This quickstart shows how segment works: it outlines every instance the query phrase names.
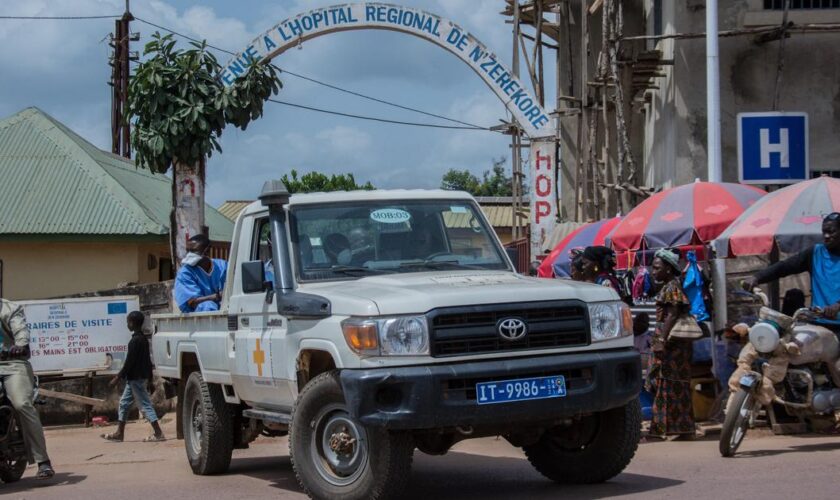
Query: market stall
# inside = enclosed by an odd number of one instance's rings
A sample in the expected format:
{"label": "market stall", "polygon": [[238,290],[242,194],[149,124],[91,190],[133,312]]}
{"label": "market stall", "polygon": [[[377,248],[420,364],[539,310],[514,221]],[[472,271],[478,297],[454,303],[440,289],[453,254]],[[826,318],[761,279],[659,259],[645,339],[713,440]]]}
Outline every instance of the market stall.
{"label": "market stall", "polygon": [[[643,202],[624,217],[616,226],[606,239],[618,255],[628,255],[630,260],[644,266],[650,264],[654,252],[661,248],[680,248],[685,253],[692,249],[701,262],[708,257],[708,245],[746,210],[764,196],[765,192],[754,187],[730,183],[695,182],[659,192]],[[701,390],[696,391],[695,407],[703,410],[695,413],[701,419],[710,412],[715,396],[717,374],[720,363],[715,359],[726,350],[726,345],[715,341],[715,334],[708,338],[696,341],[694,361],[697,366],[696,378],[692,378],[692,386]],[[634,310],[638,312],[653,312],[653,304],[642,300]],[[713,331],[709,323],[706,330]]]}

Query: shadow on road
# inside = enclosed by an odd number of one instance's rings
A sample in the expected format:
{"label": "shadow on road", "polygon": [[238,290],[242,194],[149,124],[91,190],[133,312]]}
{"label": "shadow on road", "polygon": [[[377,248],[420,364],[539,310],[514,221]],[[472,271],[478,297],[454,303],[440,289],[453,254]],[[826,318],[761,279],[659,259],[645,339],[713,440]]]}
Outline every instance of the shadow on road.
{"label": "shadow on road", "polygon": [[0,497],[12,493],[17,493],[30,492],[44,488],[56,486],[78,484],[86,479],[88,475],[77,475],[71,472],[57,472],[54,477],[48,480],[39,480],[27,474],[34,473],[28,470],[26,476],[16,483],[4,484],[0,483]]}
{"label": "shadow on road", "polygon": [[244,475],[264,480],[270,482],[270,486],[287,491],[302,493],[292,468],[291,462],[289,456],[280,456],[278,457],[235,458],[231,461],[231,465],[228,474],[235,475]]}
{"label": "shadow on road", "polygon": [[628,473],[622,474],[607,483],[595,485],[558,485],[543,477],[524,459],[505,457],[490,457],[460,453],[450,453],[442,457],[427,457],[418,452],[405,499],[478,499],[501,498],[555,499],[561,496],[574,498],[598,499],[656,490],[682,484],[680,480]]}
{"label": "shadow on road", "polygon": [[800,453],[826,451],[832,451],[840,449],[840,438],[837,442],[811,444],[791,446],[783,449],[757,450],[746,451],[737,453],[734,458],[741,458],[760,457],[773,456],[791,453]]}
{"label": "shadow on road", "polygon": [[[406,500],[435,498],[435,500],[458,499],[526,498],[531,499],[555,499],[562,496],[585,499],[598,499],[652,491],[683,484],[681,480],[629,473],[622,474],[605,484],[593,485],[558,485],[544,478],[532,468],[526,460],[518,458],[484,456],[454,452],[441,457],[429,457],[417,451],[407,492],[401,497]],[[293,473],[289,456],[233,459],[228,474],[240,474],[268,481],[272,487],[291,492],[302,492]]]}

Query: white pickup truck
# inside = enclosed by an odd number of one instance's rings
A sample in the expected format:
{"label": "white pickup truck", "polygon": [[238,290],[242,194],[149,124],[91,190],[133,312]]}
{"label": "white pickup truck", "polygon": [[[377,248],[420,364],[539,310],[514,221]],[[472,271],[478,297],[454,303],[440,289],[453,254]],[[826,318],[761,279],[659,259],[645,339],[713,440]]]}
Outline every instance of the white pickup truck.
{"label": "white pickup truck", "polygon": [[394,497],[406,485],[415,448],[432,455],[444,454],[459,440],[500,435],[523,450],[534,467],[545,476],[562,484],[603,482],[621,472],[634,455],[640,436],[640,361],[632,345],[631,314],[612,289],[600,286],[528,277],[515,273],[509,258],[474,200],[464,192],[409,190],[321,193],[290,196],[280,181],[268,181],[258,201],[247,207],[237,219],[221,312],[154,316],[153,355],[159,374],[177,385],[179,438],[184,438],[188,460],[195,474],[222,473],[229,467],[233,449],[244,448],[259,435],[289,436],[290,457],[300,485],[314,498],[361,499]]}

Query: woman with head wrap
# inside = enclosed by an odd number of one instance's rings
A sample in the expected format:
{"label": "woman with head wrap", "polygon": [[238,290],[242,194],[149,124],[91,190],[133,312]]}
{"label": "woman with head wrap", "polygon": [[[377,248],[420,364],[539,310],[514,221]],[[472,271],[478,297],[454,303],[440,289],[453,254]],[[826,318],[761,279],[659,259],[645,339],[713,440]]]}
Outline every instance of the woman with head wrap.
{"label": "woman with head wrap", "polygon": [[589,246],[584,249],[581,255],[582,261],[582,281],[593,283],[613,288],[618,293],[622,300],[626,300],[615,272],[615,255],[612,249],[604,246]]}
{"label": "woman with head wrap", "polygon": [[671,332],[680,316],[689,313],[689,302],[680,284],[680,276],[679,255],[673,251],[664,249],[656,252],[652,267],[652,276],[661,287],[656,297],[656,327],[651,343],[653,354],[649,377],[652,381],[653,402],[650,435],[664,439],[667,435],[676,435],[678,439],[694,439],[695,435],[690,378],[691,374],[692,341],[670,336]]}

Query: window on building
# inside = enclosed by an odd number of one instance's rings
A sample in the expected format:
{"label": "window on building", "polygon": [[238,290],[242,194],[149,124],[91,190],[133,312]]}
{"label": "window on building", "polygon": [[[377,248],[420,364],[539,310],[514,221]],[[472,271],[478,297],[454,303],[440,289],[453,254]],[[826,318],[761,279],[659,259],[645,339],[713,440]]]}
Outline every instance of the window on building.
{"label": "window on building", "polygon": [[815,178],[823,176],[828,176],[834,178],[840,178],[840,170],[828,170],[824,171],[818,170],[811,170],[810,173],[811,178]]}
{"label": "window on building", "polygon": [[653,35],[658,36],[663,34],[663,19],[662,4],[662,0],[653,0]]}
{"label": "window on building", "polygon": [[165,281],[169,280],[174,279],[175,275],[174,269],[171,258],[165,258],[161,257],[158,264],[159,276],[159,281]]}
{"label": "window on building", "polygon": [[[840,9],[840,0],[789,0],[790,4],[788,9],[792,10],[797,9],[801,10],[806,9]],[[764,9],[769,10],[784,10],[785,6],[785,0],[764,0]]]}

